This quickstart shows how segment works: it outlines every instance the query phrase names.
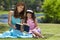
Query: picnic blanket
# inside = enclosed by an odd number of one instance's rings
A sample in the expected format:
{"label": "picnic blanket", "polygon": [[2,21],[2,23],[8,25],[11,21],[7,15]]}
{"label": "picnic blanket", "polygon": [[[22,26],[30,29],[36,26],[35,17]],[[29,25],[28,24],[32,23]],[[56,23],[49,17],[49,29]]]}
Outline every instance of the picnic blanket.
{"label": "picnic blanket", "polygon": [[18,30],[12,29],[12,30],[4,32],[5,33],[0,34],[0,38],[32,38],[32,34],[27,33],[23,32],[21,32]]}

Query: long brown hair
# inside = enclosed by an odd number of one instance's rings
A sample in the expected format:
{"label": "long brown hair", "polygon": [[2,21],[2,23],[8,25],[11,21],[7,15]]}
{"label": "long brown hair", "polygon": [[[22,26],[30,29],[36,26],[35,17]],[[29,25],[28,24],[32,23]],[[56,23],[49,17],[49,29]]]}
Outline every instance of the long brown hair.
{"label": "long brown hair", "polygon": [[35,22],[36,17],[34,13],[33,11],[33,13],[29,12],[26,12],[25,19],[25,23],[27,23],[27,13],[29,13],[33,16],[31,16],[34,22]]}
{"label": "long brown hair", "polygon": [[[17,18],[24,18],[25,8],[25,4],[23,2],[19,2],[18,4],[17,2],[14,12],[14,17]],[[18,12],[17,7],[19,6],[24,6],[23,10],[19,13]]]}

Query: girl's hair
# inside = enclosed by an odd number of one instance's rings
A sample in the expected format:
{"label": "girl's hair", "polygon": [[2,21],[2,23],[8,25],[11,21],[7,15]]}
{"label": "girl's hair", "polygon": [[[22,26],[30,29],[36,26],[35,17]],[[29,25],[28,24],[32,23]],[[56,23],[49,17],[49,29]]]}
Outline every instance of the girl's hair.
{"label": "girl's hair", "polygon": [[27,11],[26,12],[25,19],[25,23],[27,23],[27,14],[30,13],[33,20],[35,23],[36,16],[35,18],[34,10],[33,12]]}
{"label": "girl's hair", "polygon": [[[14,17],[16,18],[20,18],[18,17],[23,18],[24,18],[25,8],[25,4],[22,2],[20,2],[16,4],[16,7],[14,11]],[[19,14],[17,8],[19,6],[24,6],[23,10],[22,10]]]}

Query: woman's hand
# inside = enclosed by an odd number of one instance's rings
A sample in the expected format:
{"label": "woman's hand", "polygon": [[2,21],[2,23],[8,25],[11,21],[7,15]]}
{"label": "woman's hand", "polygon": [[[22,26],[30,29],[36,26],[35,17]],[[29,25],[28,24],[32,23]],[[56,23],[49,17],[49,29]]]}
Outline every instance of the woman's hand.
{"label": "woman's hand", "polygon": [[16,29],[15,25],[14,24],[13,28]]}
{"label": "woman's hand", "polygon": [[13,14],[13,12],[11,10],[8,15],[8,25],[15,29],[16,29],[15,25],[12,25],[11,22],[12,18],[11,18]]}

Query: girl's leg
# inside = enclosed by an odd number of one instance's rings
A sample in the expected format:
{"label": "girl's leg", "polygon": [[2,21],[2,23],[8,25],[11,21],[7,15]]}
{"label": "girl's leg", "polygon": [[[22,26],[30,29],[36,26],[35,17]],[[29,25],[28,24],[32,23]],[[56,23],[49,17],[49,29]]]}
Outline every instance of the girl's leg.
{"label": "girl's leg", "polygon": [[42,36],[41,31],[39,28],[37,29],[35,29],[31,32],[34,32],[32,33],[39,37],[44,38],[44,36]]}
{"label": "girl's leg", "polygon": [[40,33],[33,31],[33,35],[34,34],[39,37],[43,37],[42,36]]}
{"label": "girl's leg", "polygon": [[33,31],[33,34],[35,34],[37,38],[38,37],[44,38],[44,36],[41,36],[43,35],[38,32]]}

